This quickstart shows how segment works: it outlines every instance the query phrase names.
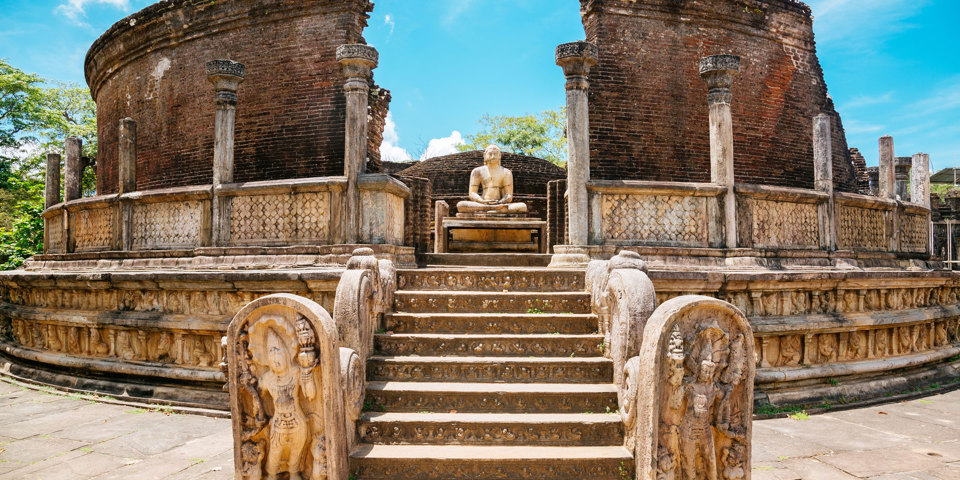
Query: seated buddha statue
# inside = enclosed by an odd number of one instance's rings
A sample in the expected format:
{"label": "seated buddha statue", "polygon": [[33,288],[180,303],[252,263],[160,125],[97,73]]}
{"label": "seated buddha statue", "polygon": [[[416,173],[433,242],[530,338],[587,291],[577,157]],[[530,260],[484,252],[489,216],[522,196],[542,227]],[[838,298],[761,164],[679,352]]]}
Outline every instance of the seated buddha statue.
{"label": "seated buddha statue", "polygon": [[457,207],[459,213],[472,213],[519,214],[527,212],[527,204],[520,202],[512,202],[514,189],[513,176],[511,171],[501,166],[502,153],[499,147],[490,144],[484,151],[484,165],[473,170],[470,179],[469,200],[458,202]]}

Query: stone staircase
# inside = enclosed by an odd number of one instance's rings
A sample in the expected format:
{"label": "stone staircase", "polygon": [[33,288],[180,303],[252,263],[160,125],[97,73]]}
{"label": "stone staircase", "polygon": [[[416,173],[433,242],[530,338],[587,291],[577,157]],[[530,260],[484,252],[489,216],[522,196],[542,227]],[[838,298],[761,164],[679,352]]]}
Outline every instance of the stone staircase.
{"label": "stone staircase", "polygon": [[584,271],[535,268],[434,267],[399,271],[393,313],[387,317],[386,331],[376,334],[376,353],[367,363],[367,401],[358,428],[359,447],[351,454],[351,471],[357,479],[595,479],[633,479],[633,458],[623,446],[623,427],[617,410],[617,394],[613,381],[612,362],[602,356],[603,345],[584,285]]}

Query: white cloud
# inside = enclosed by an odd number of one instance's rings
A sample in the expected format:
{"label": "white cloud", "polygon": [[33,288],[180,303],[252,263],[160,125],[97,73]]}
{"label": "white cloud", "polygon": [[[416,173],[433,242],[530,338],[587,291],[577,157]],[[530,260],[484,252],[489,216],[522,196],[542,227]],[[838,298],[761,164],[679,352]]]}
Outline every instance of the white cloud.
{"label": "white cloud", "polygon": [[833,44],[833,48],[841,48],[852,51],[871,52],[878,50],[880,43],[893,34],[916,27],[908,21],[919,13],[931,0],[813,0],[807,2],[813,11],[818,44]]}
{"label": "white cloud", "polygon": [[434,157],[452,154],[458,152],[457,146],[465,143],[461,133],[455,130],[447,137],[430,140],[428,145],[425,151],[421,157],[421,160],[425,160]]}
{"label": "white cloud", "polygon": [[877,96],[864,95],[856,97],[837,108],[842,111],[854,109],[857,108],[882,104],[890,103],[893,99],[894,92],[891,91]]}
{"label": "white cloud", "polygon": [[849,119],[844,121],[844,128],[846,132],[854,135],[858,134],[877,133],[883,131],[885,127],[882,125],[871,124],[856,120],[857,119]]}
{"label": "white cloud", "polygon": [[385,17],[385,25],[389,26],[389,35],[393,35],[396,24],[394,18],[392,14],[387,14]]}
{"label": "white cloud", "polygon": [[383,134],[383,140],[380,147],[381,158],[383,161],[400,162],[411,160],[411,156],[406,150],[399,146],[399,137],[396,131],[396,125],[392,117],[392,113],[388,111]]}
{"label": "white cloud", "polygon": [[83,23],[81,19],[85,16],[85,10],[88,5],[93,4],[101,4],[110,5],[122,10],[126,11],[130,9],[130,0],[68,0],[55,8],[54,12],[62,15],[77,23]]}

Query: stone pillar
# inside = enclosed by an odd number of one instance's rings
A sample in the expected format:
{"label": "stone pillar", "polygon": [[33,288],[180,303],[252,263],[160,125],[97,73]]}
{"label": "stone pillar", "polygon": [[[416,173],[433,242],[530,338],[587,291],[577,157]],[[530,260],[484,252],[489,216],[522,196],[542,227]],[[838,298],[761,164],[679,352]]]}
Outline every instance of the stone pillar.
{"label": "stone pillar", "polygon": [[569,245],[582,246],[588,244],[589,212],[587,184],[590,179],[589,121],[588,96],[589,84],[588,77],[591,67],[597,63],[598,51],[596,45],[586,42],[574,42],[559,45],[556,50],[556,63],[563,69],[566,80],[566,102],[568,151],[567,172],[567,190]]}
{"label": "stone pillar", "polygon": [[725,235],[727,248],[735,248],[737,244],[737,232],[734,162],[733,137],[731,105],[732,99],[731,87],[740,70],[740,57],[732,55],[716,55],[702,58],[700,62],[700,75],[709,87],[708,99],[711,152],[711,182],[728,188],[724,198]]}
{"label": "stone pillar", "polygon": [[229,233],[229,214],[217,194],[217,187],[225,183],[233,183],[234,141],[237,98],[237,90],[244,77],[245,69],[243,64],[229,60],[220,59],[207,62],[206,67],[208,79],[215,87],[216,101],[213,182],[214,194],[212,202],[212,245],[220,245],[227,240]]}
{"label": "stone pillar", "polygon": [[347,105],[345,143],[344,174],[347,179],[347,185],[345,207],[342,211],[345,222],[345,241],[349,244],[358,243],[361,222],[359,182],[359,176],[365,172],[367,152],[368,128],[368,109],[370,85],[372,78],[372,70],[377,67],[379,55],[375,48],[360,44],[346,44],[338,47],[336,57],[342,68],[346,81],[344,87]]}
{"label": "stone pillar", "polygon": [[818,212],[820,231],[820,247],[831,251],[836,249],[836,237],[833,176],[832,171],[832,133],[831,116],[824,114],[815,116],[813,122],[814,158],[815,190],[828,194],[828,199],[818,205]]}
{"label": "stone pillar", "polygon": [[66,139],[65,147],[66,161],[65,172],[64,201],[67,202],[81,198],[82,194],[82,157],[82,140],[76,137],[70,137]]}
{"label": "stone pillar", "polygon": [[137,150],[137,125],[135,121],[129,118],[125,118],[120,121],[119,132],[119,194],[130,193],[136,191],[136,172]]}
{"label": "stone pillar", "polygon": [[924,153],[919,153],[912,156],[911,178],[910,182],[911,188],[911,202],[925,207],[930,209],[930,182],[929,155]]}
{"label": "stone pillar", "polygon": [[879,197],[892,200],[896,200],[894,141],[892,136],[882,136],[879,141],[880,156],[879,161]]}
{"label": "stone pillar", "polygon": [[45,196],[45,208],[49,208],[60,203],[60,180],[61,156],[58,154],[47,154],[46,161]]}

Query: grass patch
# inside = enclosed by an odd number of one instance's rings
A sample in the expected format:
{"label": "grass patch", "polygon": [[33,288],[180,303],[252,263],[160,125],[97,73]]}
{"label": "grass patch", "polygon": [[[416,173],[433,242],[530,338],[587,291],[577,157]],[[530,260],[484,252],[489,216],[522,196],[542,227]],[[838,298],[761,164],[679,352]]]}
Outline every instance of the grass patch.
{"label": "grass patch", "polygon": [[796,421],[805,421],[810,419],[809,415],[804,411],[801,411],[787,416],[789,418]]}

